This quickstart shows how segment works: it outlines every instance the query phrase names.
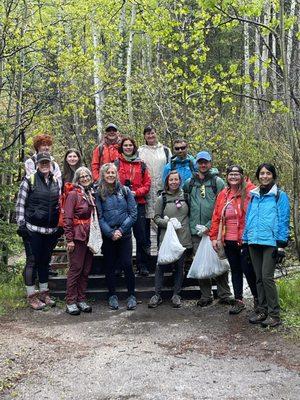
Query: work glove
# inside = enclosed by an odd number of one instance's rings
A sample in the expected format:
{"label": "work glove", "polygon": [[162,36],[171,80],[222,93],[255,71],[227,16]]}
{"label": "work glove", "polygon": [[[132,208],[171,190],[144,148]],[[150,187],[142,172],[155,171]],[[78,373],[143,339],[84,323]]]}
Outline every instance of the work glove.
{"label": "work glove", "polygon": [[273,254],[272,255],[274,259],[275,257],[275,262],[278,264],[280,264],[284,261],[286,254],[285,255],[285,250],[282,248],[278,247],[278,248],[274,250]]}
{"label": "work glove", "polygon": [[182,226],[180,222],[179,222],[177,218],[170,218],[170,222],[171,222],[175,230],[177,230],[181,228],[182,228]]}
{"label": "work glove", "polygon": [[168,216],[164,216],[164,218],[162,218],[166,221],[169,221],[169,217]]}
{"label": "work glove", "polygon": [[195,227],[197,232],[197,235],[200,237],[202,237],[204,233],[205,232],[207,231],[207,227],[206,226],[197,224]]}
{"label": "work glove", "polygon": [[17,234],[24,239],[28,238],[29,236],[29,234],[27,228],[25,224],[21,225],[20,225],[17,230]]}

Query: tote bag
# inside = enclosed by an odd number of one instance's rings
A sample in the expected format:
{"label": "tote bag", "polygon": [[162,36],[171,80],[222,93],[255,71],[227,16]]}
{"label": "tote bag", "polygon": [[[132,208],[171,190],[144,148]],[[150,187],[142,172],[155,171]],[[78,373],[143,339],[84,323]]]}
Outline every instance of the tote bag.
{"label": "tote bag", "polygon": [[101,255],[101,248],[103,241],[101,232],[96,209],[95,206],[91,215],[90,224],[90,230],[88,243],[87,245],[93,254]]}

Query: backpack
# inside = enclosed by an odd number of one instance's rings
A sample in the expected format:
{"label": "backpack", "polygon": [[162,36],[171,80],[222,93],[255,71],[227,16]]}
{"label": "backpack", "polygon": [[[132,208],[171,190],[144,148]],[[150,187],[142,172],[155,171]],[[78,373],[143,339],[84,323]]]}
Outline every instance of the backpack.
{"label": "backpack", "polygon": [[69,193],[70,192],[75,188],[74,184],[70,183],[71,182],[66,182],[64,185],[64,190],[60,197],[59,202],[59,218],[58,225],[59,227],[63,227],[64,223],[64,216],[65,212],[64,207],[66,200],[67,197]]}
{"label": "backpack", "polygon": [[166,163],[168,163],[172,160],[170,160],[170,155],[169,150],[167,146],[163,145],[163,147],[166,159]]}
{"label": "backpack", "polygon": [[[211,179],[211,185],[206,187],[211,187],[215,196],[217,195],[218,188],[217,187],[217,175],[213,175]],[[195,183],[195,178],[194,176],[190,179],[186,193],[189,195],[190,195],[193,187]]]}
{"label": "backpack", "polygon": [[[169,203],[175,203],[176,200],[170,200],[168,201],[166,196],[166,192],[162,192],[161,194],[163,202],[162,207],[161,217],[163,218],[163,216],[164,210],[168,202]],[[184,192],[184,200],[188,206],[189,209],[189,197],[188,193]]]}

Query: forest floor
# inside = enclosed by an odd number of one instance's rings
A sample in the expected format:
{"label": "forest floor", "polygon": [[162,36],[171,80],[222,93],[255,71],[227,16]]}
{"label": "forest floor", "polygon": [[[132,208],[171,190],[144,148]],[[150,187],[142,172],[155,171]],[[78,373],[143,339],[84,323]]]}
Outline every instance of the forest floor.
{"label": "forest floor", "polygon": [[0,398],[7,399],[99,400],[118,399],[224,399],[228,400],[249,399],[300,399],[300,358],[299,337],[295,336],[283,325],[274,331],[250,325],[248,319],[251,307],[250,302],[246,311],[234,317],[228,314],[228,307],[217,303],[203,309],[195,306],[195,301],[185,301],[182,309],[173,309],[167,301],[157,309],[147,309],[147,302],[143,301],[134,312],[127,312],[124,301],[118,311],[110,311],[105,302],[96,302],[93,306],[93,313],[76,316],[67,315],[62,306],[46,311],[35,312],[27,308],[0,318]]}

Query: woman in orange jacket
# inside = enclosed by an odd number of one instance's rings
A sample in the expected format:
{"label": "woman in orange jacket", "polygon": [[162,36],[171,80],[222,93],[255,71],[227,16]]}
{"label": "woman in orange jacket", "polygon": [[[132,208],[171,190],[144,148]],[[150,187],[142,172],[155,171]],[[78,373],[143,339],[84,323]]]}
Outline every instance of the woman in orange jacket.
{"label": "woman in orange jacket", "polygon": [[232,283],[235,297],[235,303],[229,311],[229,314],[238,314],[245,308],[245,304],[243,300],[243,275],[244,273],[247,281],[254,299],[254,307],[257,302],[257,294],[255,274],[249,256],[248,249],[242,245],[242,237],[245,225],[245,218],[250,196],[249,191],[255,187],[251,181],[244,179],[243,170],[239,165],[231,165],[226,171],[227,187],[220,192],[217,198],[213,214],[210,232],[210,237],[215,251],[220,251],[223,246],[231,268]]}

